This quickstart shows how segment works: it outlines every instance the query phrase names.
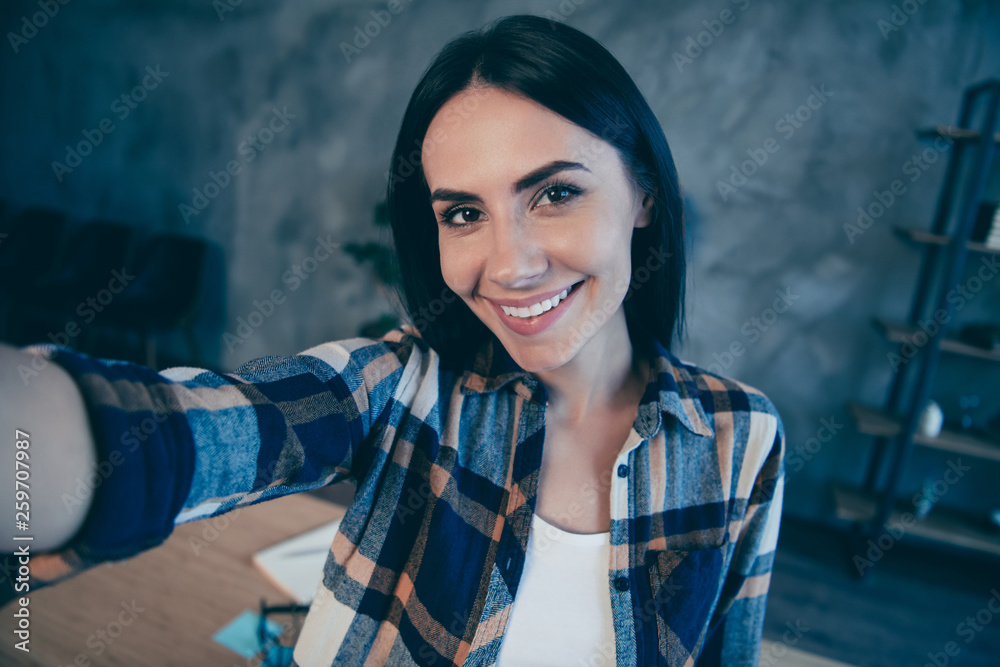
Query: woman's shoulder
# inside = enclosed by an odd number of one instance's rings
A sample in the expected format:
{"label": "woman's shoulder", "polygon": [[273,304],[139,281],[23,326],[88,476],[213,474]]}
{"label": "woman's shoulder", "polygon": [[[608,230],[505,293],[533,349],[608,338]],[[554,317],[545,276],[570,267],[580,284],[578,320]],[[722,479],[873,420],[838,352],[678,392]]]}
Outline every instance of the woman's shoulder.
{"label": "woman's shoulder", "polygon": [[690,398],[698,403],[715,430],[720,419],[724,419],[732,430],[745,432],[745,438],[738,438],[748,444],[770,449],[776,438],[784,439],[784,428],[778,409],[766,393],[754,385],[680,359],[670,354],[672,368],[679,387],[684,385]]}
{"label": "woman's shoulder", "polygon": [[403,325],[392,329],[379,337],[355,337],[329,341],[304,350],[295,356],[304,359],[314,359],[329,367],[334,372],[340,374],[348,373],[377,377],[392,373],[409,366],[414,366],[428,371],[435,367],[437,354],[420,335],[418,331],[409,325]]}
{"label": "woman's shoulder", "polygon": [[710,366],[706,368],[681,358],[672,353],[661,348],[658,372],[668,371],[673,377],[679,392],[694,400],[698,400],[707,411],[712,412],[721,407],[732,410],[762,412],[780,420],[777,409],[766,393],[754,385],[715,371]]}
{"label": "woman's shoulder", "polygon": [[771,399],[761,390],[753,385],[685,361],[677,361],[676,372],[695,388],[698,403],[702,408],[713,431],[713,452],[719,457],[720,469],[728,470],[730,488],[727,497],[748,499],[758,503],[773,497],[783,477],[783,462],[785,450],[785,433],[780,414]]}

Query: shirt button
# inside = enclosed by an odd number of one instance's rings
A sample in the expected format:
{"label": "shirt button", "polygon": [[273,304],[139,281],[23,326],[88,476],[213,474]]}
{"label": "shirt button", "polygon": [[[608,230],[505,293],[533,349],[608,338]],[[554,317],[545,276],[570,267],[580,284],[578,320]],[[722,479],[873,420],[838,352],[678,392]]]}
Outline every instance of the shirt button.
{"label": "shirt button", "polygon": [[629,469],[628,465],[622,464],[617,467],[617,474],[619,478],[624,478],[628,476]]}
{"label": "shirt button", "polygon": [[621,576],[623,577],[618,577],[615,581],[615,586],[619,591],[624,592],[629,589],[629,582],[627,577]]}

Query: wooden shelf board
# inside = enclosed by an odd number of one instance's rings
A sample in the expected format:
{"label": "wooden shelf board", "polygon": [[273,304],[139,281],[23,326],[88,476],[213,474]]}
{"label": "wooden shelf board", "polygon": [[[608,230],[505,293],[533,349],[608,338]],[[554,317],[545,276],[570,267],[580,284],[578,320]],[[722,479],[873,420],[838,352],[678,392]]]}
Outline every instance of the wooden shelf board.
{"label": "wooden shelf board", "polygon": [[[1000,351],[989,350],[975,346],[954,338],[943,338],[940,343],[940,349],[945,352],[987,360],[1000,361]],[[920,330],[906,323],[895,322],[876,318],[875,322],[888,341],[899,343],[910,342],[913,335]]]}
{"label": "wooden shelf board", "polygon": [[[939,436],[932,438],[918,433],[914,435],[914,443],[924,447],[982,458],[1000,462],[1000,443],[980,437],[944,428]],[[901,421],[877,409],[852,402],[849,407],[858,431],[865,434],[890,438],[898,435],[901,429]]]}
{"label": "wooden shelf board", "polygon": [[[894,229],[896,233],[904,238],[913,242],[927,244],[945,246],[951,245],[953,240],[951,236],[934,234],[929,232],[895,224]],[[969,251],[989,254],[1000,253],[1000,248],[990,247],[981,242],[968,241],[966,245]]]}
{"label": "wooden shelf board", "polygon": [[[926,518],[906,528],[906,534],[929,540],[1000,556],[1000,528],[991,525],[985,517],[980,520],[968,514],[947,508],[935,507]],[[874,518],[877,508],[877,497],[873,494],[867,494],[860,489],[846,485],[837,484],[833,486],[837,517],[849,521],[866,521]],[[889,522],[898,526],[902,512],[898,508],[891,516]]]}
{"label": "wooden shelf board", "polygon": [[[981,133],[977,130],[947,125],[940,125],[934,127],[922,128],[917,131],[918,136],[923,137],[941,137],[954,139],[962,141],[979,141],[981,137]],[[1000,143],[1000,133],[994,134],[994,141]]]}

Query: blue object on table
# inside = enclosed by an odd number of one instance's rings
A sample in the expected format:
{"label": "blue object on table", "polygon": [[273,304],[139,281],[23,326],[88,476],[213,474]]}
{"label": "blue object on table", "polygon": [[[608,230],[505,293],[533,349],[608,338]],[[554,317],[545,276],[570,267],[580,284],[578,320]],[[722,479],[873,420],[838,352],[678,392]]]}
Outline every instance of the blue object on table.
{"label": "blue object on table", "polygon": [[[245,609],[241,614],[214,635],[212,639],[243,657],[249,659],[257,655],[261,649],[257,632],[260,616],[255,612]],[[276,634],[281,634],[283,627],[275,621],[267,620],[268,630]]]}

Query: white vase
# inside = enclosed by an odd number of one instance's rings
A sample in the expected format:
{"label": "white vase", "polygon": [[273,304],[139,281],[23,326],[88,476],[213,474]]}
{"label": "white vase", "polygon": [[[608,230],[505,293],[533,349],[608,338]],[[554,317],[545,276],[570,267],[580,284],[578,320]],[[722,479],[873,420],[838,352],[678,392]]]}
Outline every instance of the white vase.
{"label": "white vase", "polygon": [[937,437],[940,433],[942,429],[944,421],[944,415],[940,406],[934,401],[929,401],[921,413],[917,426],[917,431],[922,435],[929,437]]}

